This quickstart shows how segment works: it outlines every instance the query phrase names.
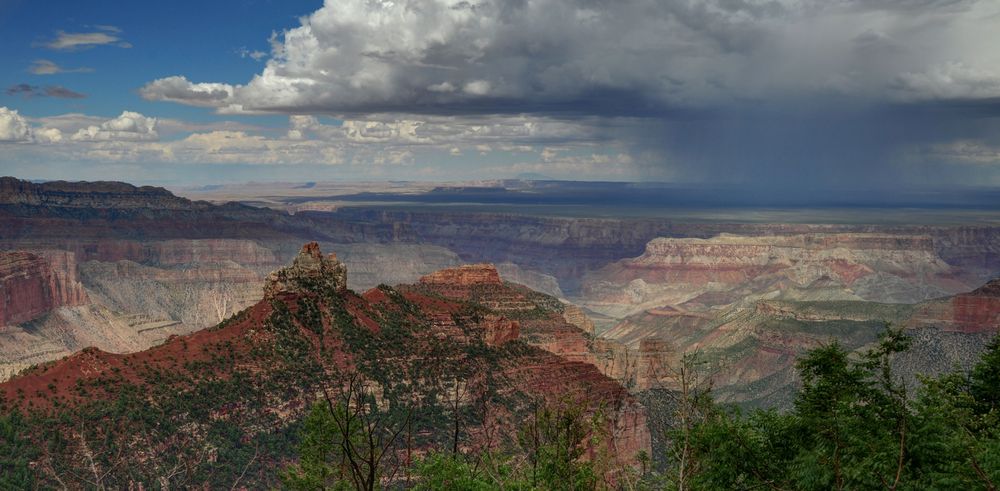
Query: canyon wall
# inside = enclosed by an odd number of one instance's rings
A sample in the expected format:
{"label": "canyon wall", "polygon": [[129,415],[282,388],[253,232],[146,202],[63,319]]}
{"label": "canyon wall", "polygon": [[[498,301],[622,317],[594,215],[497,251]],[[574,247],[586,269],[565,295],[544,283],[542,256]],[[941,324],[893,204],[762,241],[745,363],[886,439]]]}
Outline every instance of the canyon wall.
{"label": "canyon wall", "polygon": [[917,387],[919,374],[934,375],[970,366],[990,339],[1000,331],[1000,283],[996,280],[972,291],[913,304],[892,304],[853,300],[801,300],[748,298],[729,304],[693,311],[680,307],[650,309],[630,316],[594,340],[597,361],[603,372],[618,379],[631,380],[635,387],[674,387],[674,376],[684,353],[696,353],[700,373],[711,378],[716,399],[753,406],[774,407],[788,406],[799,382],[795,369],[796,360],[810,350],[835,340],[847,350],[862,351],[872,346],[886,326],[904,328],[913,341],[913,348],[898,357],[898,372],[911,387]]}
{"label": "canyon wall", "polygon": [[1000,330],[1000,279],[996,279],[973,291],[921,304],[907,324],[911,327],[932,327],[948,331],[956,331],[964,333],[994,333]]}
{"label": "canyon wall", "polygon": [[[74,281],[82,283],[84,299],[66,309],[37,306],[31,298],[11,297],[35,324],[52,326],[42,338],[33,338],[0,358],[42,360],[77,346],[62,339],[87,339],[85,333],[104,332],[108,351],[127,351],[163,341],[168,335],[203,328],[252,304],[260,296],[260,284],[270,272],[294,257],[304,238],[340,252],[340,260],[352,271],[347,285],[360,291],[382,283],[412,283],[430,272],[468,262],[498,262],[493,270],[470,268],[430,275],[422,286],[481,300],[517,322],[520,338],[577,361],[602,364],[604,373],[636,380],[636,386],[654,386],[651,375],[639,373],[638,360],[686,347],[681,338],[698,333],[706,346],[722,347],[724,340],[756,340],[757,321],[729,322],[747,317],[813,323],[797,303],[792,313],[766,311],[786,307],[779,302],[914,302],[970,290],[1000,273],[1000,226],[766,224],[762,223],[684,222],[661,218],[572,218],[493,213],[407,211],[352,207],[332,213],[308,212],[294,215],[235,204],[216,206],[175,197],[162,189],[113,183],[28,183],[7,178],[0,181],[0,249],[63,250],[80,265],[55,267],[49,291],[67,299],[76,296]],[[978,295],[960,296],[927,304],[912,325],[949,325],[955,332],[970,332],[992,322],[993,301]],[[502,281],[510,280],[581,305],[583,309],[525,292]],[[561,314],[557,320],[535,316],[538,304]],[[611,340],[593,339],[594,334],[618,323]],[[497,342],[511,336],[512,326],[495,325]],[[839,335],[835,325],[826,325],[826,337]],[[27,317],[18,313],[8,332]]]}
{"label": "canyon wall", "polygon": [[[352,207],[330,212],[307,212],[300,215],[321,230],[337,230],[351,242],[435,244],[453,251],[465,262],[512,263],[532,274],[551,276],[557,280],[561,291],[571,298],[579,298],[581,283],[588,274],[616,261],[641,255],[650,241],[657,238],[693,238],[708,239],[723,234],[759,237],[774,237],[799,235],[868,234],[895,236],[904,241],[907,236],[917,236],[913,243],[925,248],[928,239],[935,255],[953,268],[955,274],[965,285],[972,287],[1000,275],[1000,227],[988,225],[745,223],[719,221],[695,222],[662,218],[612,218],[536,216],[516,214],[446,211],[408,211],[367,207]],[[850,248],[868,247],[863,244],[844,244]]]}
{"label": "canyon wall", "polygon": [[59,307],[81,305],[87,301],[87,295],[78,279],[74,255],[64,251],[39,251],[34,253],[22,251],[10,252],[0,252],[0,327],[30,321]]}
{"label": "canyon wall", "polygon": [[757,237],[724,234],[708,239],[692,239],[659,238],[649,241],[642,256],[613,263],[587,276],[581,293],[587,306],[598,311],[619,316],[668,305],[681,305],[688,302],[711,306],[729,303],[751,295],[777,295],[783,298],[810,300],[863,300],[903,303],[911,303],[967,290],[972,287],[954,271],[952,267],[936,254],[933,239],[926,236],[849,233],[845,234],[816,234]]}

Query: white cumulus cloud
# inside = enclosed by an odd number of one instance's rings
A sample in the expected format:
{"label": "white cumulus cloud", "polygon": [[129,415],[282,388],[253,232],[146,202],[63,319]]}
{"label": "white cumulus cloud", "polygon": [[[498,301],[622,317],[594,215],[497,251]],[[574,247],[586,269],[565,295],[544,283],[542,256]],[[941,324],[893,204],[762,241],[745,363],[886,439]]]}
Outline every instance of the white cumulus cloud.
{"label": "white cumulus cloud", "polygon": [[158,139],[157,127],[157,120],[132,111],[125,111],[117,117],[103,122],[99,125],[93,125],[82,128],[72,135],[71,139],[77,141],[133,141],[154,140]]}
{"label": "white cumulus cloud", "polygon": [[25,118],[19,114],[18,110],[13,110],[6,107],[0,107],[0,142],[28,142],[33,140],[33,132],[31,127]]}
{"label": "white cumulus cloud", "polygon": [[33,131],[34,132],[36,140],[43,143],[58,143],[63,141],[63,136],[62,131],[57,128],[40,128]]}

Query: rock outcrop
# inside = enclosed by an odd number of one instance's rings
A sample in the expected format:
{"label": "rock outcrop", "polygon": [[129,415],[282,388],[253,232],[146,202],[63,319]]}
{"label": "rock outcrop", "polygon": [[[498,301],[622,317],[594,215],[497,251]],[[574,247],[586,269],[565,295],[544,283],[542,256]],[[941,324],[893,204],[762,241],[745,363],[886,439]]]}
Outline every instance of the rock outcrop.
{"label": "rock outcrop", "polygon": [[34,319],[59,307],[81,305],[87,301],[87,296],[78,279],[75,259],[72,253],[61,251],[42,251],[35,253],[20,251],[0,252],[0,326],[23,323]]}
{"label": "rock outcrop", "polygon": [[441,285],[459,289],[485,285],[503,285],[496,267],[491,264],[475,264],[473,265],[464,265],[454,268],[448,268],[425,276],[420,279],[420,284],[431,285]]}
{"label": "rock outcrop", "polygon": [[563,317],[566,322],[575,326],[592,337],[595,333],[595,326],[593,322],[585,312],[577,306],[572,304],[566,304],[563,313]]}
{"label": "rock outcrop", "polygon": [[480,320],[478,325],[484,332],[483,337],[485,344],[489,346],[499,346],[508,342],[519,338],[520,334],[520,323],[495,314],[488,314]]}
{"label": "rock outcrop", "polygon": [[505,283],[492,264],[477,264],[445,269],[423,277],[415,287],[420,291],[429,291],[445,297],[478,303],[519,322],[521,339],[530,344],[573,361],[595,364],[590,348],[592,329],[585,314],[574,306],[565,304],[555,298],[512,283]]}
{"label": "rock outcrop", "polygon": [[347,289],[347,269],[337,258],[335,253],[324,256],[320,250],[318,242],[312,242],[305,244],[290,266],[271,273],[268,277],[264,287],[264,299],[271,299],[285,293],[300,293],[304,291],[343,291]]}
{"label": "rock outcrop", "polygon": [[634,391],[641,391],[657,388],[675,388],[677,364],[679,356],[674,346],[664,339],[658,338],[654,335],[639,340],[636,346],[629,346],[615,339],[604,337],[594,339],[592,349],[596,366],[607,376],[621,382]]}

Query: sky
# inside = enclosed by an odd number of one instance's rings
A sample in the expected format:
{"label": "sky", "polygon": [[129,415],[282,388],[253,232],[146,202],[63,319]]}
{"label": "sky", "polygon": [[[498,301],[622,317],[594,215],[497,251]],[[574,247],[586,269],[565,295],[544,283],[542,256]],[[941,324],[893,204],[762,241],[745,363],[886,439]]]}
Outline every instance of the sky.
{"label": "sky", "polygon": [[668,182],[737,185],[757,193],[833,194],[846,189],[884,193],[914,188],[956,193],[968,188],[1000,188],[1000,3],[996,0],[408,0],[93,2],[0,0],[0,163],[0,174],[32,179],[113,180],[170,185],[212,184],[252,181],[385,180],[440,181],[545,176],[558,179]]}

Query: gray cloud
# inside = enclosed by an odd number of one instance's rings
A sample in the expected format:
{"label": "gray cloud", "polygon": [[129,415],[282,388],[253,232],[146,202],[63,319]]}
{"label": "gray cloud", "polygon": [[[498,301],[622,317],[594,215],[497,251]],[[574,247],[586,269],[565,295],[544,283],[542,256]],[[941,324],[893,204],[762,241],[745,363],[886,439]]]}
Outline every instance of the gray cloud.
{"label": "gray cloud", "polygon": [[85,67],[71,68],[62,67],[52,61],[43,59],[38,59],[33,61],[31,65],[28,69],[29,72],[35,75],[50,75],[62,73],[80,73],[93,72],[92,68]]}
{"label": "gray cloud", "polygon": [[16,96],[20,96],[25,98],[42,97],[50,97],[72,99],[78,99],[85,98],[87,95],[79,93],[58,85],[53,85],[42,87],[22,83],[11,86],[5,91],[7,95]]}
{"label": "gray cloud", "polygon": [[[699,0],[626,0],[615,2],[588,0],[543,0],[530,2],[441,0],[384,2],[347,0],[329,3],[274,40],[271,57],[263,71],[245,84],[194,83],[179,75],[150,82],[140,91],[144,98],[217,108],[221,112],[360,113],[386,112],[457,113],[554,112],[640,114],[759,100],[783,100],[790,96],[822,96],[832,92],[885,100],[912,99],[915,91],[929,98],[981,97],[983,78],[1000,69],[995,32],[1000,28],[1000,17],[990,17],[992,2],[969,0]],[[949,78],[941,68],[973,80]]]}
{"label": "gray cloud", "polygon": [[196,106],[215,107],[219,106],[232,96],[233,89],[230,85],[215,83],[201,83],[195,84],[188,81],[184,76],[173,76],[152,81],[140,89],[140,96],[150,100],[159,100],[175,102]]}
{"label": "gray cloud", "polygon": [[934,66],[923,72],[909,72],[901,74],[895,81],[895,87],[903,98],[918,100],[953,99],[989,99],[1000,98],[1000,72],[972,67],[959,62],[952,62],[941,65]]}
{"label": "gray cloud", "polygon": [[118,27],[102,25],[104,26],[93,26],[99,31],[91,32],[81,32],[75,33],[58,30],[54,39],[42,44],[44,47],[55,50],[72,50],[85,49],[103,45],[110,45],[125,48],[132,48],[131,44],[121,39],[120,35],[121,31]]}

